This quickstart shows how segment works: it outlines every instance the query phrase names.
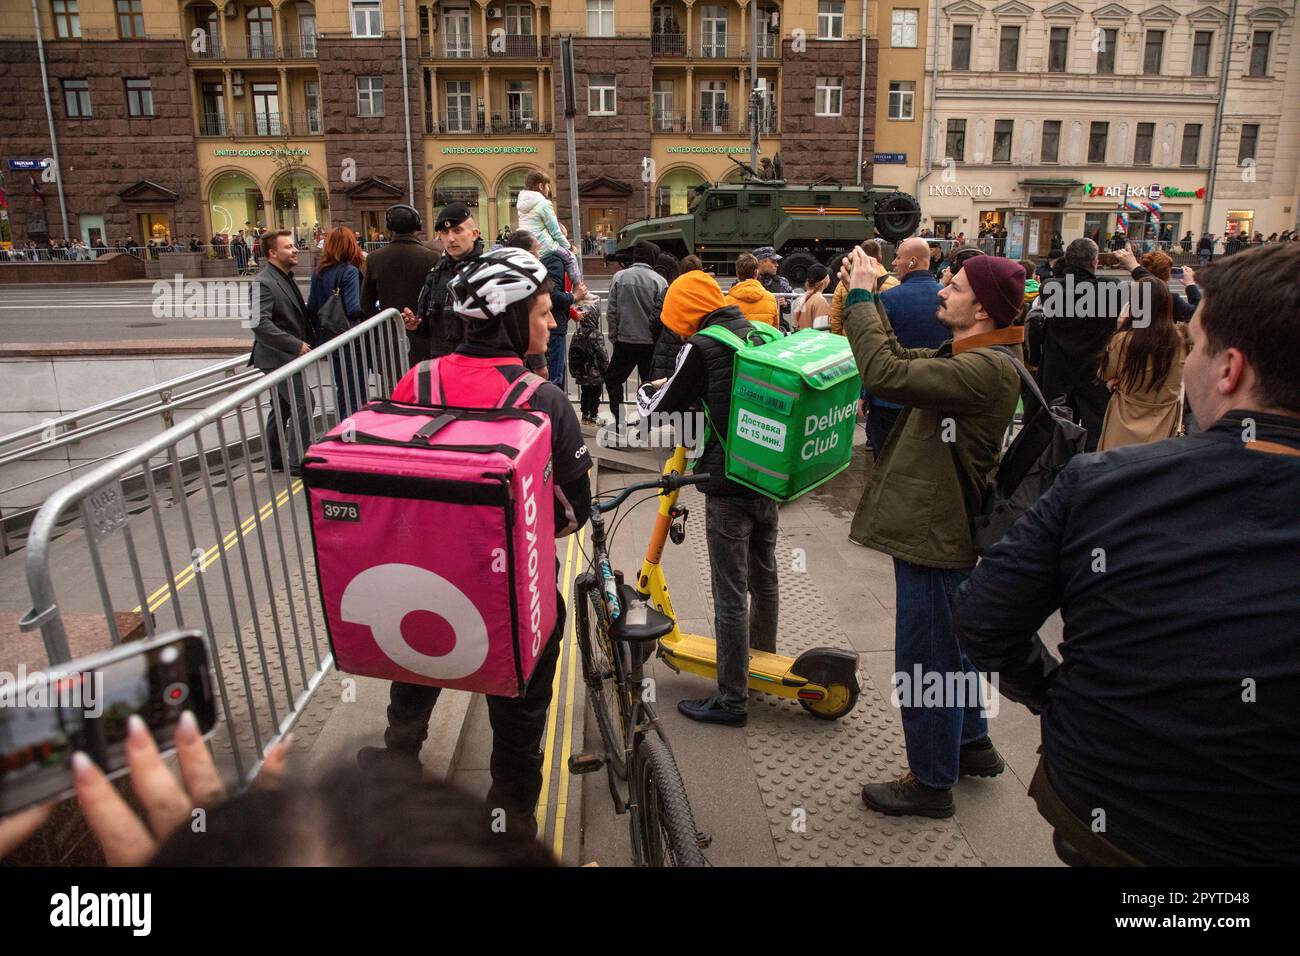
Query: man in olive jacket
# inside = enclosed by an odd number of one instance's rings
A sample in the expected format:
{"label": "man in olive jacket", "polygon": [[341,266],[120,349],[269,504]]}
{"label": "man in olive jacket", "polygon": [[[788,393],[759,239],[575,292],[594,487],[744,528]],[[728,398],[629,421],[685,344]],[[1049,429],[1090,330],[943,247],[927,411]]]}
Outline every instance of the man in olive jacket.
{"label": "man in olive jacket", "polygon": [[[976,673],[959,648],[952,629],[951,598],[976,563],[963,487],[980,487],[994,465],[1019,395],[1020,380],[1012,359],[995,345],[1019,354],[1023,328],[1012,324],[1023,306],[1024,270],[1017,262],[990,256],[973,257],[940,293],[939,321],[952,331],[952,339],[938,349],[901,347],[871,290],[883,269],[878,261],[855,248],[840,275],[849,287],[845,329],[867,392],[906,407],[882,448],[852,524],[851,540],[893,556],[896,585],[896,656],[895,695],[900,707],[911,772],[899,780],[864,786],[861,796],[868,807],[890,815],[952,816],[955,810],[951,790],[960,775],[995,776],[1006,766],[989,739]],[[945,698],[936,704],[931,687],[941,686]]]}

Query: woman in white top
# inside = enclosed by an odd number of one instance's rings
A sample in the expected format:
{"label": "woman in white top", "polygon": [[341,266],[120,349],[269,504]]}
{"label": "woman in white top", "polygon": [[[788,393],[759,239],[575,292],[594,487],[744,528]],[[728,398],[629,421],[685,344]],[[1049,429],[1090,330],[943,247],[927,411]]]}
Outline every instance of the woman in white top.
{"label": "woman in white top", "polygon": [[825,266],[815,263],[808,270],[803,294],[796,299],[793,305],[796,330],[810,328],[829,331],[830,304],[823,294],[830,281],[829,273]]}

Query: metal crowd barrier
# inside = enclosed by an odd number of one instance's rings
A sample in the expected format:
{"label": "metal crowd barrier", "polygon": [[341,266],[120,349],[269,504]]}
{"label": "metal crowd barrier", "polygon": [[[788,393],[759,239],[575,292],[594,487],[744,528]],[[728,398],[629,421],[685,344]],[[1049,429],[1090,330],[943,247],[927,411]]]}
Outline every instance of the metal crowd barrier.
{"label": "metal crowd barrier", "polygon": [[[71,659],[66,617],[97,591],[111,644],[123,640],[118,618],[134,604],[146,634],[175,627],[199,627],[207,634],[216,680],[221,728],[212,740],[219,767],[243,785],[259,772],[266,749],[291,730],[332,665],[315,580],[308,513],[300,479],[269,469],[266,412],[312,442],[353,409],[338,404],[355,382],[357,405],[389,393],[408,368],[405,328],[397,311],[390,308],[56,490],[36,514],[27,539],[26,574],[33,607],[19,622],[23,631],[40,629],[50,667]],[[147,494],[143,503],[130,509],[123,493],[124,480],[142,478]],[[55,535],[73,513],[79,513],[85,545],[73,534]],[[165,503],[158,487],[164,477],[186,492]],[[275,429],[282,462],[291,463],[286,426]],[[188,481],[181,475],[181,456],[189,450],[199,465]],[[297,389],[308,412],[303,422],[293,395]]]}

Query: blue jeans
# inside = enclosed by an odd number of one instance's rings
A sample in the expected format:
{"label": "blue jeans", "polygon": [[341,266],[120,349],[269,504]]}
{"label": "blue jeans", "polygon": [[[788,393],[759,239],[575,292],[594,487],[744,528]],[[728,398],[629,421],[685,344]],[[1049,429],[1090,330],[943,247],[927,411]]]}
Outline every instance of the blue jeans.
{"label": "blue jeans", "polygon": [[566,384],[566,348],[567,328],[561,328],[551,332],[547,343],[546,358],[549,381],[565,390]]}
{"label": "blue jeans", "polygon": [[902,694],[900,707],[910,770],[919,782],[933,788],[950,788],[958,780],[959,746],[987,737],[988,731],[980,700],[966,700],[966,706],[953,706],[954,701],[945,699],[941,705],[922,706],[921,687],[916,686],[915,675],[918,664],[922,675],[937,674],[942,678],[945,688],[963,685],[948,674],[975,674],[973,666],[960,649],[952,628],[951,602],[955,591],[970,574],[970,569],[948,570],[924,567],[895,558],[896,598],[896,670],[911,685],[912,699]]}
{"label": "blue jeans", "polygon": [[867,426],[868,439],[872,449],[874,457],[878,460],[883,450],[884,445],[902,412],[902,408],[898,407],[882,405],[870,400],[868,407]]}

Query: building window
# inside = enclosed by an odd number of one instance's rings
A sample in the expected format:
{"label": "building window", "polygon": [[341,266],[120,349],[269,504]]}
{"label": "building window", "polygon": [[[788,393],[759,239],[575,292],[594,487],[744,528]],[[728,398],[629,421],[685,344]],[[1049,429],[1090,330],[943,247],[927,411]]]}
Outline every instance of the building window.
{"label": "building window", "polygon": [[1052,27],[1050,33],[1048,63],[1048,72],[1065,72],[1067,68],[1069,33],[1069,28],[1063,27]]}
{"label": "building window", "polygon": [[531,4],[511,4],[506,6],[506,31],[508,36],[533,36],[533,21]]}
{"label": "building window", "polygon": [[915,9],[894,9],[892,13],[891,46],[897,48],[916,48],[918,44],[918,29],[919,11]]}
{"label": "building window", "polygon": [[842,111],[842,103],[843,93],[842,78],[836,77],[817,77],[815,101],[815,115],[820,116],[840,116]]}
{"label": "building window", "polygon": [[1017,71],[1020,35],[1020,26],[1002,26],[1000,36],[999,59],[999,70],[1005,72],[1012,72]]}
{"label": "building window", "polygon": [[358,116],[371,117],[384,115],[384,89],[382,76],[358,76],[357,81],[357,104]]}
{"label": "building window", "polygon": [[1135,165],[1150,165],[1152,161],[1152,153],[1154,133],[1154,123],[1144,122],[1137,125],[1135,144],[1134,161]]}
{"label": "building window", "polygon": [[614,75],[591,75],[589,82],[589,115],[616,115],[616,80]]}
{"label": "building window", "polygon": [[129,78],[125,80],[128,106],[128,114],[133,117],[148,117],[154,115],[151,82],[148,78]]}
{"label": "building window", "polygon": [[474,131],[475,119],[470,80],[452,80],[445,84],[446,124],[446,133],[468,133]]}
{"label": "building window", "polygon": [[1253,164],[1257,159],[1257,153],[1260,125],[1256,124],[1242,124],[1238,158],[1238,166],[1246,165],[1248,160]]}
{"label": "building window", "polygon": [[909,120],[914,119],[915,81],[890,81],[888,92],[888,119]]}
{"label": "building window", "polygon": [[728,23],[727,8],[721,5],[706,5],[701,8],[700,22],[701,26],[701,45],[700,54],[705,57],[727,57],[727,31]]}
{"label": "building window", "polygon": [[953,24],[951,60],[952,58],[952,69],[965,71],[970,69],[970,59],[972,35],[972,26],[968,24]]}
{"label": "building window", "polygon": [[81,37],[77,0],[52,0],[52,7],[57,36],[61,38],[77,38]]}
{"label": "building window", "polygon": [[1249,77],[1266,77],[1267,73],[1272,34],[1270,31],[1253,31],[1250,56]]}
{"label": "building window", "polygon": [[1191,70],[1191,76],[1207,77],[1213,37],[1213,31],[1195,31],[1194,36]]}
{"label": "building window", "polygon": [[62,84],[65,98],[65,113],[67,118],[88,118],[92,116],[88,80],[84,79],[65,79]]}
{"label": "building window", "polygon": [[119,34],[122,39],[141,38],[145,36],[142,8],[142,0],[116,0],[116,6]]}
{"label": "building window", "polygon": [[1180,161],[1182,166],[1197,166],[1199,150],[1202,128],[1201,124],[1185,124],[1184,129]]}
{"label": "building window", "polygon": [[611,37],[615,35],[614,30],[614,0],[588,0],[587,7],[587,35],[592,36]]}
{"label": "building window", "polygon": [[1061,121],[1047,120],[1043,122],[1041,152],[1041,163],[1058,163]]}
{"label": "building window", "polygon": [[506,96],[509,125],[512,129],[533,130],[536,124],[534,85],[532,80],[513,80],[507,82]]}
{"label": "building window", "polygon": [[999,163],[1005,163],[1010,162],[1014,124],[1014,120],[995,120],[992,162]]}
{"label": "building window", "polygon": [[818,0],[817,35],[819,39],[844,39],[844,0]]}
{"label": "building window", "polygon": [[958,163],[965,162],[965,145],[966,119],[949,119],[947,123],[946,140],[946,158]]}
{"label": "building window", "polygon": [[1164,30],[1150,30],[1146,33],[1144,53],[1143,70],[1144,75],[1159,75],[1161,71],[1165,34]]}
{"label": "building window", "polygon": [[1102,30],[1101,41],[1101,48],[1097,51],[1096,74],[1115,74],[1116,50],[1118,29],[1107,28]]}
{"label": "building window", "polygon": [[1093,121],[1090,126],[1087,162],[1091,164],[1100,164],[1105,162],[1109,127],[1108,122]]}
{"label": "building window", "polygon": [[383,33],[382,24],[382,10],[379,0],[351,0],[351,14],[352,36],[356,38],[370,38],[381,37]]}

